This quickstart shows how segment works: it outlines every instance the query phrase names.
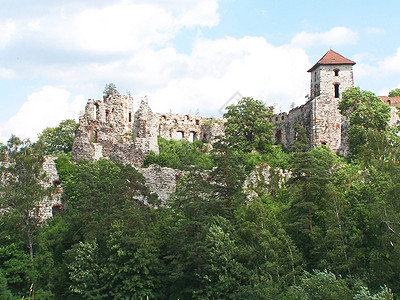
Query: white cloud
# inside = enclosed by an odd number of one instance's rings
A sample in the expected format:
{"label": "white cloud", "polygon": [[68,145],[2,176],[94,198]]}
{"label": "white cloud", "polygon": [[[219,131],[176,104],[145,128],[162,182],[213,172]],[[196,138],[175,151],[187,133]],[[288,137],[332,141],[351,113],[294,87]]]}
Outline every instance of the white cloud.
{"label": "white cloud", "polygon": [[400,72],[400,47],[398,47],[396,54],[392,56],[385,58],[381,64],[380,63],[380,68],[385,72]]}
{"label": "white cloud", "polygon": [[12,39],[17,33],[18,31],[17,25],[14,21],[9,19],[2,23],[0,23],[0,49],[5,47]]}
{"label": "white cloud", "polygon": [[303,48],[311,47],[314,45],[319,44],[331,46],[337,46],[345,44],[354,44],[358,38],[358,33],[346,27],[335,27],[330,30],[326,32],[314,33],[308,33],[304,31],[297,34],[291,41],[292,45]]}
{"label": "white cloud", "polygon": [[6,79],[13,78],[15,75],[14,71],[4,68],[0,67],[0,79]]}
{"label": "white cloud", "polygon": [[191,56],[186,57],[186,62],[192,73],[176,77],[167,82],[165,86],[160,87],[153,91],[143,91],[142,95],[147,94],[154,109],[160,112],[172,110],[176,112],[181,112],[199,109],[201,113],[217,112],[232,95],[237,91],[244,96],[249,96],[272,103],[279,102],[287,109],[292,101],[298,104],[304,103],[304,97],[308,92],[309,76],[306,71],[310,64],[304,50],[294,49],[288,46],[284,47],[275,47],[267,43],[264,38],[254,37],[246,37],[238,39],[228,37],[220,40],[200,40],[196,43]]}
{"label": "white cloud", "polygon": [[70,118],[75,119],[77,118],[79,112],[83,110],[86,101],[82,95],[77,96],[72,100],[69,91],[51,86],[45,86],[39,91],[28,95],[27,100],[21,107],[15,116],[11,117],[4,125],[1,129],[0,134],[0,138],[4,142],[12,133],[22,138],[28,138],[35,140],[37,136],[44,128],[57,126],[60,121]]}
{"label": "white cloud", "polygon": [[175,37],[179,30],[185,27],[204,26],[210,27],[217,25],[219,21],[218,6],[218,0],[202,0],[200,1],[190,1],[181,5],[178,10],[175,4],[168,1],[157,4],[152,1],[145,2],[131,1],[121,1],[101,7],[89,7],[81,11],[62,11],[50,16],[42,16],[40,22],[33,19],[30,23],[30,27],[41,31],[40,39],[51,45],[70,50],[104,54],[111,53],[130,53],[151,46],[163,46]]}
{"label": "white cloud", "polygon": [[219,21],[219,16],[217,12],[218,6],[217,1],[211,0],[206,0],[196,4],[196,6],[185,11],[178,19],[178,24],[179,24],[185,27],[200,26],[205,26],[210,27],[218,25]]}
{"label": "white cloud", "polygon": [[380,35],[384,34],[385,31],[381,28],[375,27],[367,27],[363,30],[369,35],[374,35],[372,36]]}

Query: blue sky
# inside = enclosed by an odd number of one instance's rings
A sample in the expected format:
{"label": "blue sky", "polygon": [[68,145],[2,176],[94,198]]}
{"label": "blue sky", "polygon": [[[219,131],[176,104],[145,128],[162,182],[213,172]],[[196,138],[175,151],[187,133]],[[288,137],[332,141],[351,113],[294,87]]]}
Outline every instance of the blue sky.
{"label": "blue sky", "polygon": [[146,95],[154,112],[177,112],[219,116],[222,107],[236,92],[262,100],[269,104],[277,103],[282,111],[288,110],[291,104],[303,104],[309,91],[309,68],[331,48],[357,63],[354,68],[355,85],[384,96],[391,90],[400,86],[400,27],[398,23],[399,1],[360,1],[356,0],[318,1],[311,0],[299,1],[189,0],[106,0],[87,1],[83,0],[3,0],[0,15],[0,142],[5,142],[12,133],[33,139],[47,126],[56,126],[62,119],[79,117],[88,98],[101,99],[105,83],[114,82],[121,93],[129,92],[134,96],[136,105]]}

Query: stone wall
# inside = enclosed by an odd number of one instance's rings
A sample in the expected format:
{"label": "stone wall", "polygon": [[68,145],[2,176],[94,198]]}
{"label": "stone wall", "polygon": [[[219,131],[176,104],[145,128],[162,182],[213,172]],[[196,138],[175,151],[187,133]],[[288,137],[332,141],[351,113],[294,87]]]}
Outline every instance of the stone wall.
{"label": "stone wall", "polygon": [[128,144],[132,143],[132,137],[128,134],[132,131],[133,117],[133,98],[128,96],[120,95],[108,96],[104,101],[96,101],[90,98],[87,102],[84,115],[79,118],[79,126],[76,133],[73,145],[72,160],[85,159],[96,160],[103,157],[111,157],[115,144]]}
{"label": "stone wall", "polygon": [[47,188],[54,186],[54,191],[50,197],[46,198],[40,203],[38,207],[39,211],[39,217],[43,220],[45,220],[52,217],[55,212],[63,210],[63,205],[61,201],[61,196],[62,192],[61,181],[59,178],[56,167],[55,161],[58,157],[44,157],[43,168],[45,172],[47,177],[47,181],[42,184]]}
{"label": "stone wall", "polygon": [[198,140],[209,142],[213,140],[215,137],[224,133],[224,119],[222,118],[202,117],[197,115],[183,114],[157,114],[157,118],[159,119],[159,130],[158,135],[166,139],[185,139],[191,142]]}
{"label": "stone wall", "polygon": [[157,165],[153,164],[146,168],[141,168],[137,170],[145,177],[146,181],[146,186],[148,186],[151,192],[156,193],[163,204],[168,199],[175,190],[176,186],[176,182],[178,181],[180,176],[182,176],[183,172],[179,170],[172,169],[172,168],[161,167]]}
{"label": "stone wall", "polygon": [[245,181],[243,187],[249,201],[251,201],[260,196],[264,193],[272,194],[276,193],[277,189],[282,187],[291,177],[291,173],[290,171],[272,167],[266,164],[260,164],[255,166],[254,170],[250,173],[249,177]]}
{"label": "stone wall", "polygon": [[157,137],[160,136],[167,139],[185,139],[191,141],[202,140],[211,143],[218,136],[224,134],[224,120],[220,118],[213,118],[190,115],[176,114],[157,114],[153,113],[146,100],[142,100],[139,108],[133,116],[133,98],[121,95],[107,97],[104,101],[88,100],[84,115],[80,117],[79,124],[74,141],[72,155],[72,160],[84,159],[97,160],[101,158],[109,158],[115,161],[140,167],[143,163],[145,156],[151,151],[158,153]]}

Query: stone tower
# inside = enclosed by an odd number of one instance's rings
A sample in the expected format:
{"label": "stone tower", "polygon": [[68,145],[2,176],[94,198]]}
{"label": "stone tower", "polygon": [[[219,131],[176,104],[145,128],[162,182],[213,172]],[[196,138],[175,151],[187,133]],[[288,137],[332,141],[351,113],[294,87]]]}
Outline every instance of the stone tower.
{"label": "stone tower", "polygon": [[334,151],[346,156],[348,152],[347,135],[348,122],[340,113],[338,109],[338,104],[342,93],[346,90],[353,87],[353,68],[354,62],[331,50],[329,50],[312,68],[307,71],[311,73],[310,88],[310,96],[308,101],[304,104],[294,108],[287,113],[282,113],[276,116],[274,120],[275,126],[275,141],[283,144],[286,148],[291,146],[296,137],[296,132],[293,125],[297,124],[305,128],[309,143],[310,148],[314,148],[325,145]]}
{"label": "stone tower", "polygon": [[331,99],[338,99],[343,91],[353,87],[353,70],[352,68],[355,63],[332,50],[329,50],[312,68],[307,71],[311,73],[311,79],[310,98],[313,99],[319,96],[322,96]]}
{"label": "stone tower", "polygon": [[342,93],[348,89],[353,88],[353,68],[354,62],[331,50],[329,50],[312,68],[307,71],[311,74],[310,100],[311,110],[311,130],[309,133],[310,143],[312,148],[325,145],[339,154],[346,155],[348,151],[347,134],[348,122],[340,113],[338,109],[338,104]]}

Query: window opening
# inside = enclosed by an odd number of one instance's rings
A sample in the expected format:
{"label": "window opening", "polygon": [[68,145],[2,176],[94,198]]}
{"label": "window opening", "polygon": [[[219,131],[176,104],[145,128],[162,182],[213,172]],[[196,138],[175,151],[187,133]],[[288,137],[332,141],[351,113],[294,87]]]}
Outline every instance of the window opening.
{"label": "window opening", "polygon": [[180,131],[178,131],[177,134],[177,140],[182,140],[184,137],[184,132]]}
{"label": "window opening", "polygon": [[334,88],[335,98],[339,98],[340,96],[339,85],[337,82],[335,85],[334,83]]}
{"label": "window opening", "polygon": [[194,142],[197,138],[197,133],[192,131],[191,130],[189,137],[189,142]]}

